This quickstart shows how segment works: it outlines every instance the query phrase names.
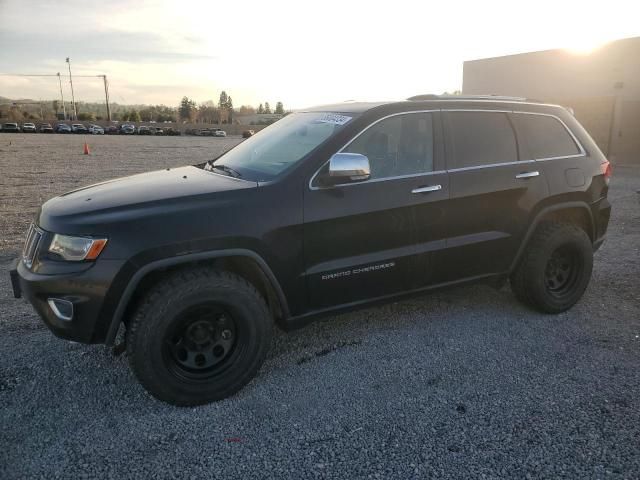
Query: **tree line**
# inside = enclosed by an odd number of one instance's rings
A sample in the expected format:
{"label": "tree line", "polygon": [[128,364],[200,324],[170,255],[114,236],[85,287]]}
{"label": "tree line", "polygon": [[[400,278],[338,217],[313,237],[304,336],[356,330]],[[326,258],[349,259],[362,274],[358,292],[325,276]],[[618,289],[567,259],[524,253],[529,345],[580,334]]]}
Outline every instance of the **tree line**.
{"label": "tree line", "polygon": [[178,115],[181,120],[191,122],[227,124],[232,123],[235,112],[240,115],[269,114],[273,113],[281,115],[285,114],[283,103],[279,101],[276,105],[275,111],[272,111],[269,102],[261,103],[257,110],[253,107],[249,105],[242,105],[237,111],[234,109],[232,97],[224,91],[221,91],[217,105],[212,101],[203,102],[198,105],[195,101],[186,96],[183,97],[178,108]]}
{"label": "tree line", "polygon": [[[276,114],[285,115],[283,103],[279,101],[272,112],[269,102],[261,103],[257,109],[250,105],[245,105],[235,108],[231,96],[222,90],[217,103],[210,100],[198,104],[186,95],[182,98],[178,107],[171,107],[164,105],[122,105],[115,103],[110,104],[112,120],[136,122],[173,122],[182,121],[194,123],[232,124],[235,115]],[[45,120],[63,119],[63,107],[57,99],[53,101],[31,102],[34,104],[6,103],[7,108],[0,107],[0,118],[8,118],[12,121]],[[95,121],[106,120],[106,110],[105,105],[100,103],[76,102],[79,121]],[[65,102],[67,120],[71,120],[71,106]],[[267,123],[271,123],[272,119],[268,119]],[[265,123],[261,121],[253,123]]]}
{"label": "tree line", "polygon": [[273,114],[271,113],[280,114],[284,114],[284,108],[282,102],[277,102],[276,106],[274,111],[272,113],[271,108],[269,102],[265,102],[264,107],[262,103],[260,103],[257,111],[258,114]]}

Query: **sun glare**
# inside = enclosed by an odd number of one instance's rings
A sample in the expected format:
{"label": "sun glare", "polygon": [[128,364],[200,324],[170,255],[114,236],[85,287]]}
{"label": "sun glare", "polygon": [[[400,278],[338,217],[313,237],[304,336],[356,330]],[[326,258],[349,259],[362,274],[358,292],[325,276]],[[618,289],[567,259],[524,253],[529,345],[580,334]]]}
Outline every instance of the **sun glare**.
{"label": "sun glare", "polygon": [[580,55],[588,55],[596,51],[605,45],[610,40],[599,38],[589,38],[575,39],[575,38],[568,42],[565,50],[573,54]]}

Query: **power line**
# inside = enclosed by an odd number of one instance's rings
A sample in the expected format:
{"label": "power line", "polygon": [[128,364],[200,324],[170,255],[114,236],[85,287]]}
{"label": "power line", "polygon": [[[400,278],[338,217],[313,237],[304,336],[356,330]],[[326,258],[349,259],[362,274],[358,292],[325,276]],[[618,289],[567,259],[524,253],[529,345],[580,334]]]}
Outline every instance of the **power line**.
{"label": "power line", "polygon": [[[64,101],[63,91],[62,86],[60,73],[58,71],[57,75],[59,83],[60,92],[62,105],[63,111],[63,117],[66,121],[66,107]],[[57,116],[57,112],[56,110],[56,114]]]}
{"label": "power line", "polygon": [[23,77],[21,76],[34,77],[51,77],[56,76],[58,75],[50,74],[26,74],[6,73],[0,73],[0,76],[18,76]]}
{"label": "power line", "polygon": [[[106,108],[108,120],[111,121],[111,115],[109,101],[109,96],[107,75],[103,74],[96,75],[74,75],[78,78],[102,78],[103,80],[105,95]],[[60,83],[60,73],[54,74],[37,74],[15,73],[0,73],[0,76],[27,77],[58,77]],[[69,73],[72,95],[72,102],[76,119],[77,117],[77,112],[73,92],[73,86],[71,78],[71,74],[69,58],[67,57],[66,61],[69,65]],[[65,109],[61,83],[59,84],[62,101],[63,111]]]}
{"label": "power line", "polygon": [[71,89],[72,100],[72,104],[74,111],[74,119],[77,120],[77,110],[75,102],[73,86],[71,68],[70,59],[68,56],[66,59],[66,63],[68,64],[69,72],[69,78]]}
{"label": "power line", "polygon": [[[10,73],[0,73],[0,76],[6,76],[29,77],[56,77],[59,75],[55,74],[30,74]],[[105,76],[106,75],[75,75],[75,77],[90,78],[101,78]]]}

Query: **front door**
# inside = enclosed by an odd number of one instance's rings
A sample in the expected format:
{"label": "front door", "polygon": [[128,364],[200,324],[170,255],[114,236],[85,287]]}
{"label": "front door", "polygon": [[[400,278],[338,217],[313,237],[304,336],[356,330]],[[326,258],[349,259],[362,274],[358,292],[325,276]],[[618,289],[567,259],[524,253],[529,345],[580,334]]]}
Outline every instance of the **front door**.
{"label": "front door", "polygon": [[[448,182],[445,173],[438,168],[443,156],[434,135],[434,125],[441,125],[433,118],[438,114],[431,112],[410,112],[391,116],[378,121],[363,131],[341,151],[362,154],[368,157],[371,168],[371,178],[363,182],[324,188],[317,181],[317,177],[326,173],[327,165],[319,171],[304,194],[304,251],[305,273],[310,309],[315,310],[381,297],[416,288],[424,279],[430,252],[444,246],[444,236],[435,233],[430,239],[424,227],[419,237],[416,228],[416,217],[442,219],[443,200],[448,197]],[[415,276],[419,272],[421,276],[418,283]]]}

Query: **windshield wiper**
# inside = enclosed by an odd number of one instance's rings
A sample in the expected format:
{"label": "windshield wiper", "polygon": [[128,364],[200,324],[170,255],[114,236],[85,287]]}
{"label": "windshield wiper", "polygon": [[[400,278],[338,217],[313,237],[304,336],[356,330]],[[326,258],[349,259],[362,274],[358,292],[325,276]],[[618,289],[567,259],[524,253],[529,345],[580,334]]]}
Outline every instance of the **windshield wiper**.
{"label": "windshield wiper", "polygon": [[231,176],[235,178],[242,178],[242,174],[234,169],[225,165],[221,164],[214,164],[214,163],[210,161],[209,164],[212,169],[216,169],[220,170],[224,172],[229,176]]}

